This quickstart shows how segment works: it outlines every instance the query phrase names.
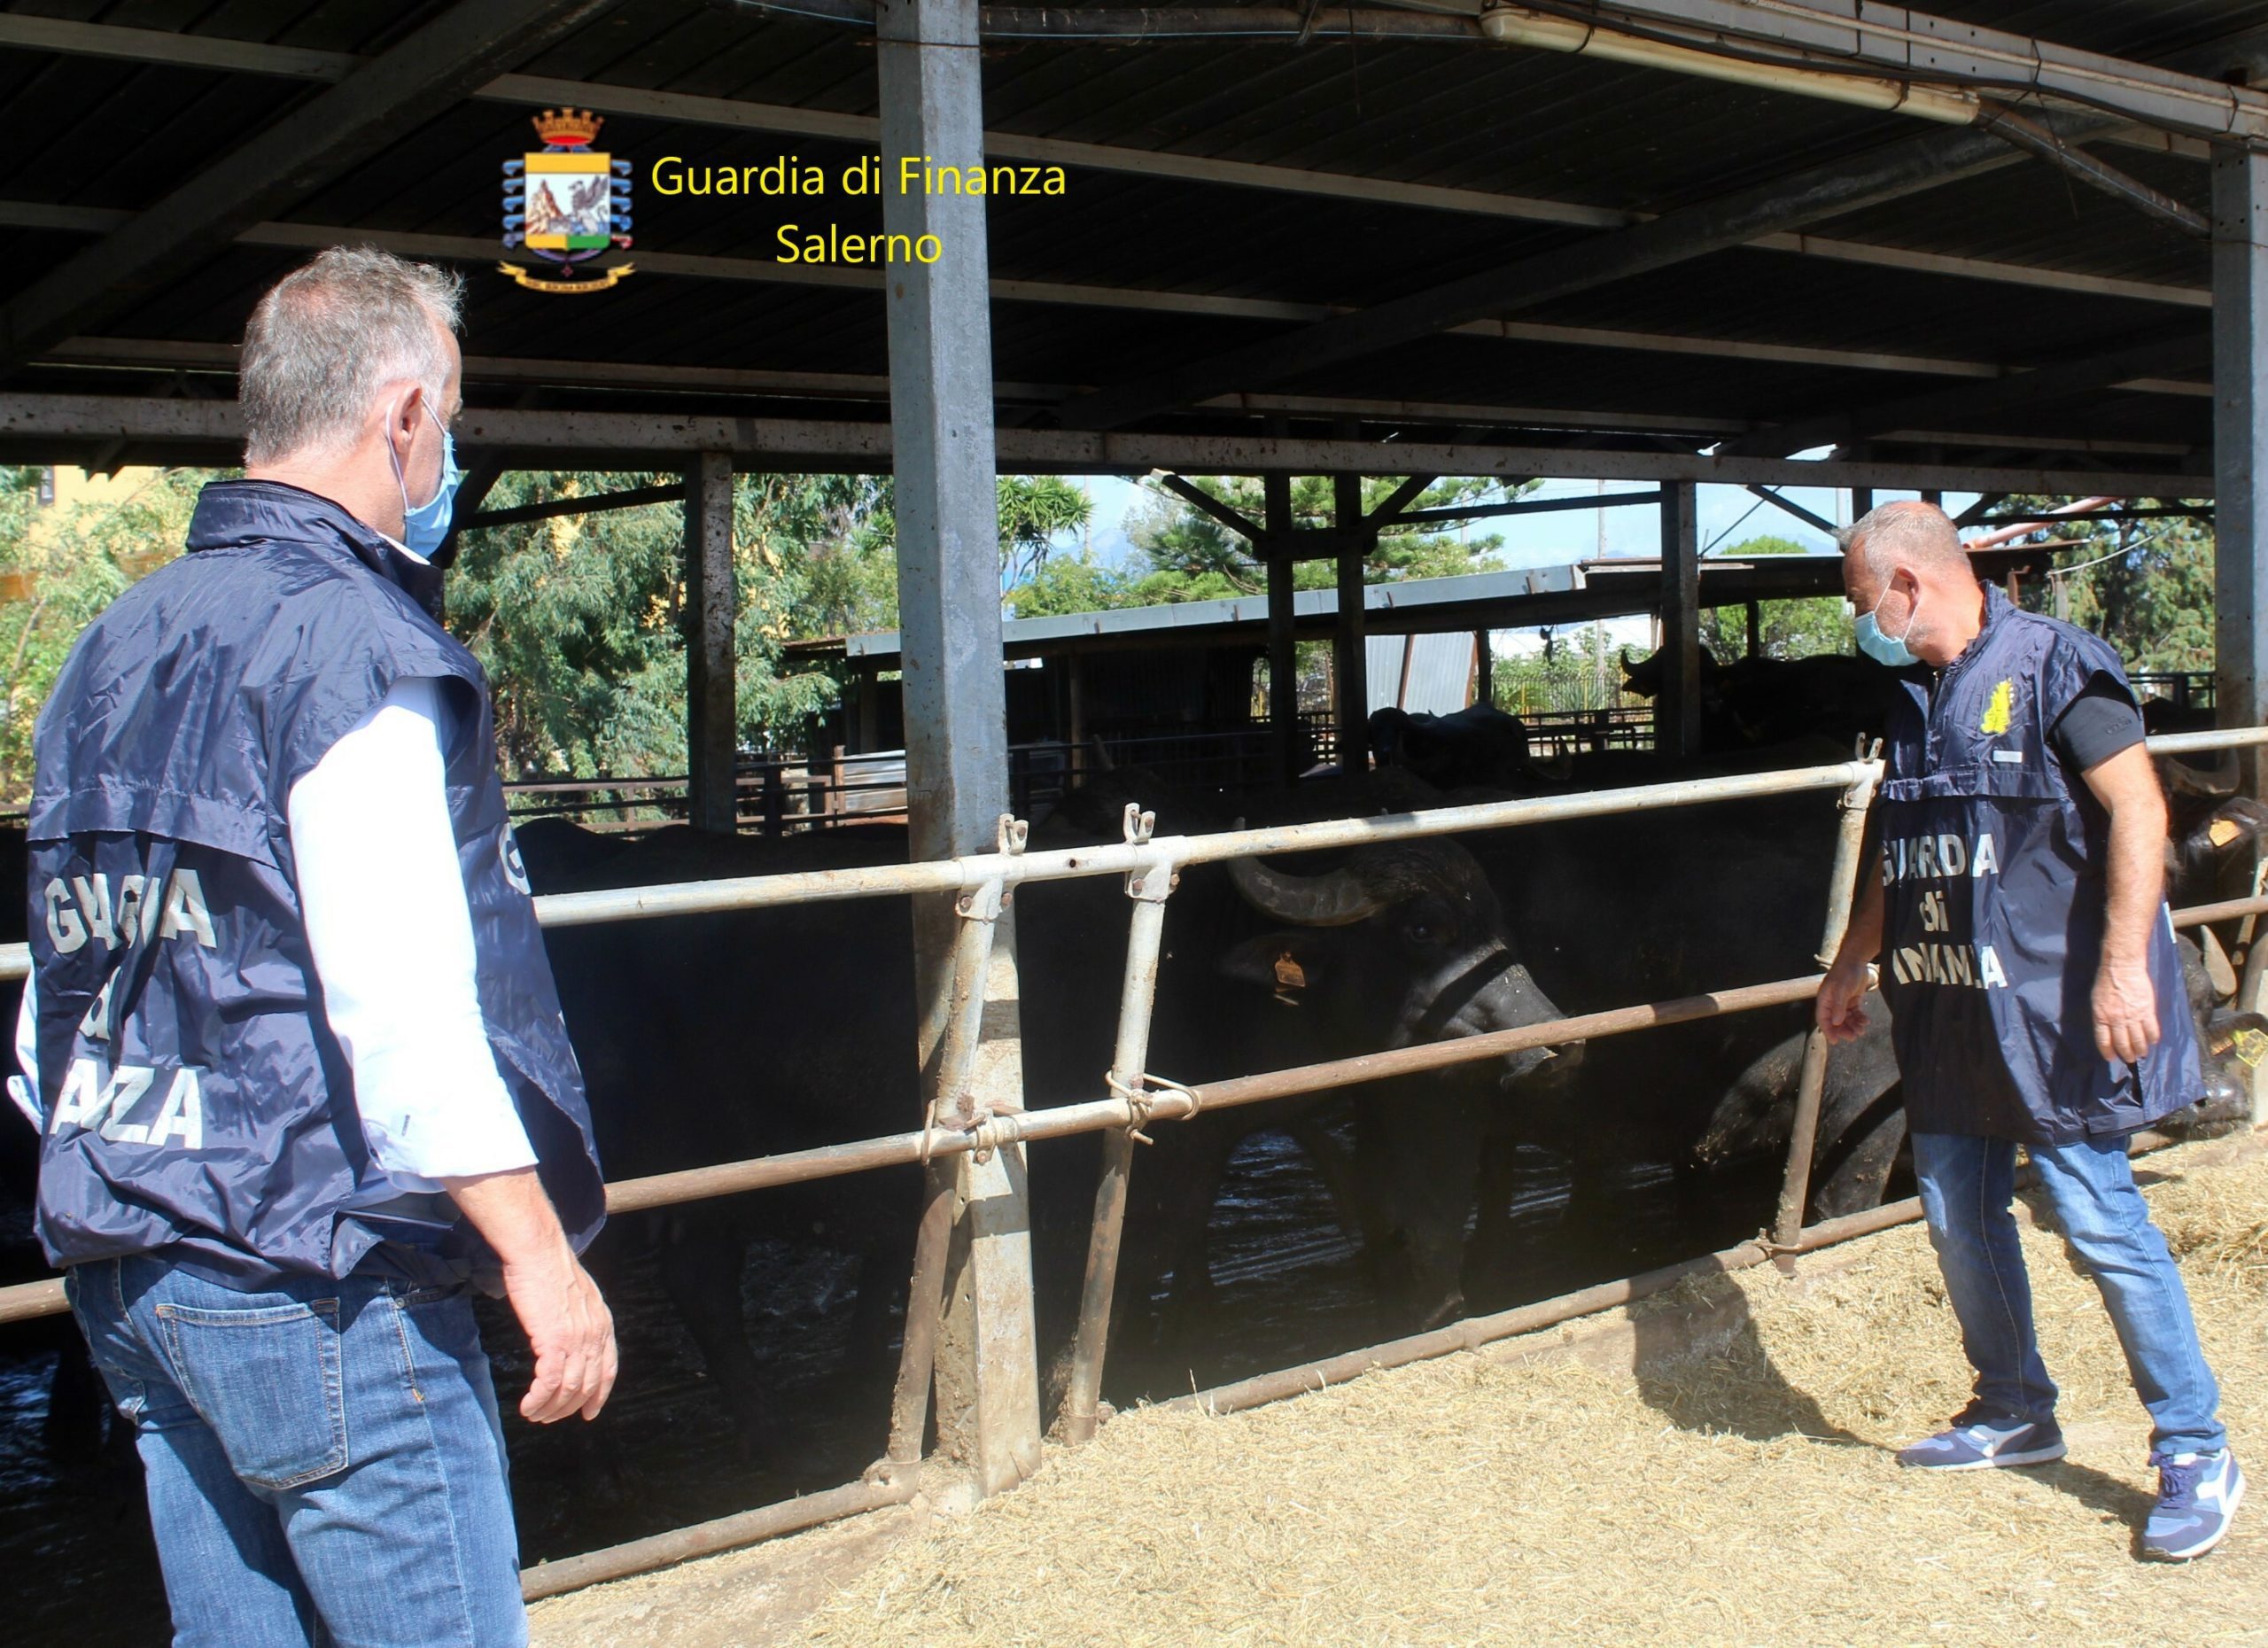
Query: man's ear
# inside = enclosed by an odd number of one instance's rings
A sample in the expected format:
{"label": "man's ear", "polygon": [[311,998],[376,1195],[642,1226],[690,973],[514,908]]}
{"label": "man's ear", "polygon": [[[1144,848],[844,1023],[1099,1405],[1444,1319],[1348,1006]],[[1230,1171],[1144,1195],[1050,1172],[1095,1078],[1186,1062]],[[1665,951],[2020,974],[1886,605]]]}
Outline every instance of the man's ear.
{"label": "man's ear", "polygon": [[1262,935],[1236,944],[1221,960],[1216,969],[1223,976],[1269,989],[1286,1005],[1298,1005],[1307,991],[1320,983],[1328,964],[1331,944],[1327,935],[1312,929],[1287,929]]}

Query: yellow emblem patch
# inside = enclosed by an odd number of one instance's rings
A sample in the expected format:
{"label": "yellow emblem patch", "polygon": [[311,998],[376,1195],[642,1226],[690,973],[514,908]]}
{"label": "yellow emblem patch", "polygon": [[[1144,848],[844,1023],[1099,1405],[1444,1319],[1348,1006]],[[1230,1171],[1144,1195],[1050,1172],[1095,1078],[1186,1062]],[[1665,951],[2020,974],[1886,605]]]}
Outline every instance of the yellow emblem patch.
{"label": "yellow emblem patch", "polygon": [[1980,732],[1992,735],[2004,734],[2008,731],[2012,708],[2013,680],[2004,680],[1996,685],[1988,707],[1980,724]]}

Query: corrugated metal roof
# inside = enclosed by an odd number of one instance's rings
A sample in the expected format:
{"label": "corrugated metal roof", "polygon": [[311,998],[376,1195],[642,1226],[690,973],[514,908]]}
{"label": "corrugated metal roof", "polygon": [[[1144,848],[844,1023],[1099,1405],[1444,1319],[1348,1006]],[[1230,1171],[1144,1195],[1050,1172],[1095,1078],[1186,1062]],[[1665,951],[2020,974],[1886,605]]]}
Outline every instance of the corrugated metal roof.
{"label": "corrugated metal roof", "polygon": [[1449,714],[1470,704],[1476,657],[1475,638],[1468,632],[1374,636],[1366,639],[1366,680],[1368,708],[1372,711],[1396,706],[1411,713]]}
{"label": "corrugated metal roof", "polygon": [[[1508,194],[1620,212],[1657,212],[1894,141],[1924,128],[1897,115],[1588,59],[1481,43],[1206,40],[1168,43],[994,43],[985,52],[987,125],[1003,132]],[[1523,315],[1524,322],[1639,334],[1634,340],[1437,337],[1270,387],[1314,395],[1677,414],[1739,425],[1884,399],[1949,380],[1848,360],[1784,359],[1787,347],[2016,367],[2105,348],[2157,329],[2202,335],[2207,317],[2192,307],[1742,249],[1602,287]],[[1590,228],[1080,167],[1065,199],[992,201],[988,230],[996,279],[1218,299],[1363,307],[1601,232]],[[812,219],[812,202],[663,198],[641,172],[635,211],[647,270],[568,314],[509,284],[470,254],[469,342],[478,355],[882,375],[887,342],[876,291],[664,272],[669,254],[734,258],[763,274],[781,222]],[[305,78],[0,46],[0,224],[9,201],[136,211],[322,91]],[[872,40],[856,27],[687,0],[638,0],[570,35],[518,72],[861,116],[876,109]],[[1924,252],[2201,289],[2209,276],[2201,246],[2030,161],[1814,227],[1821,235]],[[291,206],[290,222],[494,241],[498,159],[527,145],[526,107],[475,99],[448,108]],[[997,372],[1005,381],[1100,385],[1282,332],[1285,320],[1174,312],[1124,297],[1098,304],[1000,300],[993,312]],[[445,11],[445,1],[326,0],[285,8],[82,0],[7,0],[4,12],[369,55]],[[2268,3],[1973,0],[1937,8],[1955,19],[2149,59],[2268,27]],[[303,253],[243,245],[185,264],[100,329],[108,338],[230,342],[260,287]],[[2073,400],[1977,421],[2006,433],[2199,447],[2210,438],[2208,406],[2177,396]],[[838,173],[860,144],[614,113],[603,141],[634,159],[759,160],[788,152]],[[89,243],[86,234],[0,227],[0,300]],[[2202,205],[2205,174],[2196,160],[2116,148],[2107,157],[2169,192]],[[35,367],[23,386],[148,388],[164,376]],[[559,405],[660,406],[654,387],[546,392]],[[1642,346],[1661,336],[1722,344],[1729,354]],[[524,386],[474,383],[476,403],[515,400]],[[866,226],[873,210],[833,201],[824,216]]]}

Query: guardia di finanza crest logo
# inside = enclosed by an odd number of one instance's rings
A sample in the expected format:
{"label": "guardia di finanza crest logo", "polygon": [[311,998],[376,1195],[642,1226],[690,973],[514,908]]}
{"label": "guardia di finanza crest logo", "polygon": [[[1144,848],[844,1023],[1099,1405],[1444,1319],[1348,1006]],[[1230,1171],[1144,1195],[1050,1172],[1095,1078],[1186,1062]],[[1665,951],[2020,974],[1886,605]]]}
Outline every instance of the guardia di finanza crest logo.
{"label": "guardia di finanza crest logo", "polygon": [[573,293],[606,290],[633,272],[629,262],[586,270],[579,267],[612,247],[632,246],[630,206],[632,163],[591,149],[604,120],[592,113],[571,109],[545,111],[531,120],[545,147],[503,163],[502,206],[503,245],[520,248],[555,267],[557,277],[507,260],[498,268],[524,287],[540,292]]}

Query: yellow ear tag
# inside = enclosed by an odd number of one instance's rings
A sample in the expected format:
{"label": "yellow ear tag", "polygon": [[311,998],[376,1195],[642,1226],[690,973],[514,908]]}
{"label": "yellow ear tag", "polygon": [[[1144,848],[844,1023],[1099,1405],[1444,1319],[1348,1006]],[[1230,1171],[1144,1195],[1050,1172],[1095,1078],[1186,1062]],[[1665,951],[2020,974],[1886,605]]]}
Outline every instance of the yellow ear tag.
{"label": "yellow ear tag", "polygon": [[2242,835],[2242,827],[2233,820],[2218,817],[2210,824],[2207,833],[2210,843],[2217,848],[2228,846]]}
{"label": "yellow ear tag", "polygon": [[2238,1031],[2232,1043],[2239,1058],[2249,1068],[2257,1067],[2268,1054],[2268,1035],[2257,1030],[2247,1028]]}
{"label": "yellow ear tag", "polygon": [[1287,950],[1278,956],[1273,963],[1277,998],[1289,1005],[1297,1005],[1290,992],[1304,989],[1307,984],[1304,970]]}

